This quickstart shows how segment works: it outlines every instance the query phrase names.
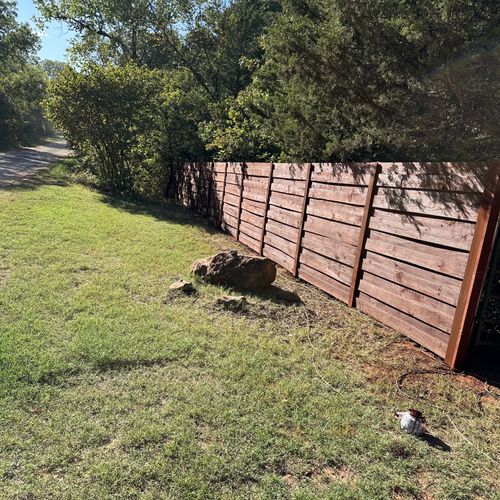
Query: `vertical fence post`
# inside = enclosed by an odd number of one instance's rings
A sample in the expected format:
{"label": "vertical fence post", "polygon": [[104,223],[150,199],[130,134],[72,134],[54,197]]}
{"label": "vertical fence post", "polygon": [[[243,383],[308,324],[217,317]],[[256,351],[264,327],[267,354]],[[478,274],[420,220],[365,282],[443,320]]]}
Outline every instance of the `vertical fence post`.
{"label": "vertical fence post", "polygon": [[263,217],[263,221],[260,239],[259,246],[259,255],[262,256],[263,252],[265,233],[267,222],[267,218],[269,207],[270,202],[271,192],[273,177],[274,167],[274,163],[271,162],[269,172],[268,178],[266,195],[265,206]]}
{"label": "vertical fence post", "polygon": [[245,163],[243,162],[239,165],[241,165],[241,177],[240,188],[238,205],[237,212],[238,216],[237,221],[237,225],[236,240],[239,241],[240,231],[241,218],[242,212],[242,203],[243,197],[244,183],[244,179]]}
{"label": "vertical fence post", "polygon": [[479,210],[475,230],[467,263],[464,278],[459,296],[451,333],[445,358],[445,362],[452,368],[457,368],[464,364],[468,352],[474,326],[474,322],[494,245],[500,211],[500,165],[496,164],[490,171],[490,178],[485,188],[484,197]]}
{"label": "vertical fence post", "polygon": [[307,207],[309,199],[309,193],[311,182],[313,167],[312,163],[308,163],[306,167],[306,172],[305,187],[302,204],[301,211],[301,215],[299,223],[298,234],[294,259],[292,275],[297,278],[298,272],[299,262],[302,242],[303,236],[305,219],[306,215]]}
{"label": "vertical fence post", "polygon": [[373,168],[368,185],[368,189],[360,231],[356,251],[351,284],[348,302],[348,307],[354,307],[355,303],[355,299],[359,284],[362,266],[363,257],[367,236],[372,207],[379,174],[381,170],[381,166],[377,164]]}
{"label": "vertical fence post", "polygon": [[200,167],[199,163],[195,163],[195,167],[194,171],[196,191],[195,194],[195,208],[198,213],[200,210],[200,179]]}
{"label": "vertical fence post", "polygon": [[226,162],[225,161],[224,174],[222,189],[222,196],[220,208],[220,221],[219,226],[222,227],[224,212],[224,205],[226,190],[226,183],[227,177],[228,163]]}
{"label": "vertical fence post", "polygon": [[207,210],[206,213],[210,221],[211,221],[213,216],[212,212],[213,192],[212,194],[214,183],[213,181],[214,177],[214,162],[210,162],[210,176],[208,186],[207,206]]}

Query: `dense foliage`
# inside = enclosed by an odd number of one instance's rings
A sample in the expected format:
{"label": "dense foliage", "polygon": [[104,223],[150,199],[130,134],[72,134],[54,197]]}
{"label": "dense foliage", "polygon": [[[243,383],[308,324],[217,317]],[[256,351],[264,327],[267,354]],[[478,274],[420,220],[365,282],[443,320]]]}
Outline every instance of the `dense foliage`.
{"label": "dense foliage", "polygon": [[[336,161],[374,159],[427,160],[478,160],[495,158],[500,152],[499,129],[500,67],[500,14],[496,0],[368,0],[360,3],[347,0],[162,0],[116,1],[37,0],[44,17],[66,22],[77,34],[71,49],[73,61],[85,69],[71,78],[92,81],[93,73],[110,76],[113,68],[133,68],[138,86],[145,85],[144,96],[148,96],[134,118],[134,106],[127,107],[129,129],[124,136],[134,135],[134,144],[147,137],[148,147],[137,158],[134,146],[124,150],[127,175],[141,171],[140,182],[119,183],[114,187],[134,189],[148,177],[141,166],[146,162],[162,178],[156,190],[164,191],[168,175],[178,162],[190,159],[266,160],[276,159]],[[114,119],[107,119],[83,139],[61,119],[57,121],[73,144],[88,143],[94,148],[115,132]],[[82,86],[63,85],[67,72],[52,87],[59,98],[49,100],[51,113],[63,117],[65,101],[81,100],[85,94]],[[117,109],[127,96],[129,88],[116,85],[103,109]],[[153,71],[158,82],[153,96],[147,89]],[[91,98],[84,109],[87,114],[102,101]],[[108,159],[89,155],[101,170]],[[79,121],[83,114],[76,108],[72,120]],[[104,116],[103,111],[96,108],[94,116]],[[78,148],[87,154],[87,147]]]}
{"label": "dense foliage", "polygon": [[38,38],[27,25],[18,23],[16,17],[15,2],[0,0],[0,148],[5,148],[33,141],[47,133],[48,125],[42,116],[41,102],[45,94],[46,74],[36,63],[34,54],[38,45]]}

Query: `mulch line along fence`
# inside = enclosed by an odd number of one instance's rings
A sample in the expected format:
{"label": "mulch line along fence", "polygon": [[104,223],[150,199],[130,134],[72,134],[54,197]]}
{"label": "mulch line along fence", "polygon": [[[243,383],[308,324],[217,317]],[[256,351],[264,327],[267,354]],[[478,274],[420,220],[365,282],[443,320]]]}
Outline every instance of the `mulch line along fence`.
{"label": "mulch line along fence", "polygon": [[500,206],[500,165],[427,163],[339,164],[227,163],[188,163],[180,169],[177,181],[177,200],[205,215],[217,226],[254,251],[271,259],[298,277],[406,335],[443,358],[453,368],[463,363],[469,347],[474,319],[497,230]]}

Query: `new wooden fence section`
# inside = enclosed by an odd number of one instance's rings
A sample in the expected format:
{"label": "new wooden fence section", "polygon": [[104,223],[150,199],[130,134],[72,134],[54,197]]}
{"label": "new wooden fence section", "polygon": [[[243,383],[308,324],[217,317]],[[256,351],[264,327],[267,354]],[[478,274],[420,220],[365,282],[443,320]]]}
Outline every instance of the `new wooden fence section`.
{"label": "new wooden fence section", "polygon": [[213,223],[256,252],[271,259],[298,277],[314,285],[352,307],[356,307],[385,324],[401,332],[445,359],[451,367],[464,363],[469,345],[473,322],[497,229],[500,205],[499,165],[432,163],[351,164],[223,163],[185,164],[181,170],[177,185],[179,201],[206,215]]}

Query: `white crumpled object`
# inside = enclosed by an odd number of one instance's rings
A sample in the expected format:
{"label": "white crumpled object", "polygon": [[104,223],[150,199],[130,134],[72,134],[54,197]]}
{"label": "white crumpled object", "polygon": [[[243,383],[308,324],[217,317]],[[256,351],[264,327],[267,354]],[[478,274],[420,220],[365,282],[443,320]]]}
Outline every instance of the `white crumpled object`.
{"label": "white crumpled object", "polygon": [[425,425],[426,421],[421,412],[411,409],[404,412],[396,412],[395,415],[400,421],[400,425],[402,430],[409,434],[413,435],[418,436],[422,435],[425,431]]}

